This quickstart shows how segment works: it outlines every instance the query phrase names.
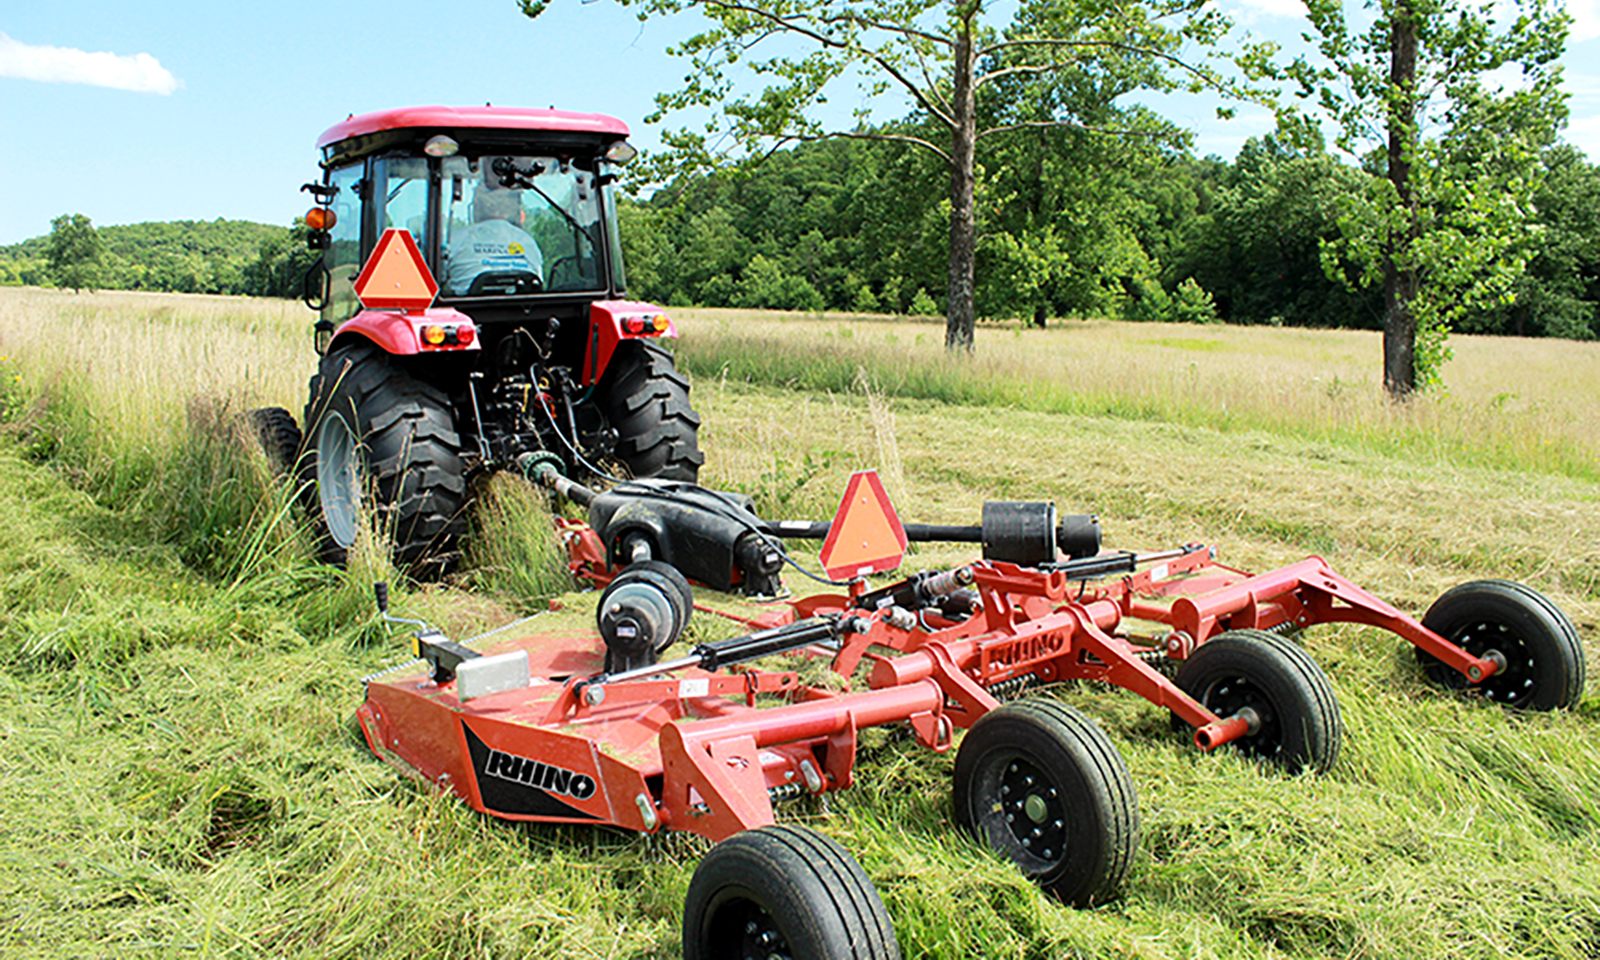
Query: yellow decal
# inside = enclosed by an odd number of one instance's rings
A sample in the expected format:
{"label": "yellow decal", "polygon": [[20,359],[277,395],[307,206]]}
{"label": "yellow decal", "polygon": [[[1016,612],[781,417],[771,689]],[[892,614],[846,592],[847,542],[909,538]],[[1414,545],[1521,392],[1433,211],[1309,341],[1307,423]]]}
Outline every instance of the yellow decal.
{"label": "yellow decal", "polygon": [[508,247],[508,252],[513,255],[520,255],[524,253],[524,248],[519,242],[511,242]]}

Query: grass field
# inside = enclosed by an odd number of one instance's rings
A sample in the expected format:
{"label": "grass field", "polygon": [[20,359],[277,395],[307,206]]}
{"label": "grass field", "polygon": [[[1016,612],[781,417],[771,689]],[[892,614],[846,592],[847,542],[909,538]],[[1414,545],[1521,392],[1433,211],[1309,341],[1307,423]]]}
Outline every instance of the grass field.
{"label": "grass field", "polygon": [[[294,509],[236,428],[238,411],[267,403],[298,409],[312,360],[305,311],[274,301],[0,289],[0,743],[0,954],[22,957],[674,957],[679,909],[701,841],[497,823],[406,779],[369,755],[351,719],[363,675],[398,659],[401,643],[373,619],[368,585],[393,573],[368,550],[344,573],[314,565]],[[1395,412],[1377,397],[1378,341],[1369,334],[1087,323],[980,330],[976,363],[947,363],[937,325],[679,311],[682,362],[693,374],[709,483],[749,491],[770,516],[826,516],[851,470],[878,467],[905,518],[970,523],[985,498],[1043,499],[1101,516],[1109,546],[1148,549],[1196,540],[1219,544],[1224,561],[1260,569],[1318,552],[1356,581],[1414,614],[1456,581],[1510,575],[1550,594],[1579,626],[1594,677],[1600,669],[1600,356],[1594,344],[1456,338],[1448,393]],[[1570,713],[1514,717],[1431,689],[1394,637],[1361,628],[1325,627],[1305,640],[1336,686],[1347,731],[1339,766],[1322,778],[1268,774],[1227,754],[1201,755],[1166,731],[1166,715],[1128,694],[1082,689],[1053,691],[1097,718],[1126,757],[1139,793],[1144,842],[1123,899],[1089,912],[1061,908],[952,828],[948,797],[951,762],[884,730],[864,735],[858,786],[820,805],[782,808],[850,848],[884,894],[906,957],[1598,957],[1600,942],[1600,694]],[[400,590],[395,603],[462,638],[541,608],[550,590],[542,503],[512,482],[494,486],[460,577],[445,585]],[[593,598],[566,594],[567,622],[580,621]],[[913,560],[929,566],[961,554],[930,549]]]}

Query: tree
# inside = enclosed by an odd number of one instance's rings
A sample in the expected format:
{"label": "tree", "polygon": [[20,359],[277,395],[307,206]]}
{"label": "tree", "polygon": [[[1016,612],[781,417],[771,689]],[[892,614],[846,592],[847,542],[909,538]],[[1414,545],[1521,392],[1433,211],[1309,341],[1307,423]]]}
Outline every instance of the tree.
{"label": "tree", "polygon": [[[1230,25],[1203,0],[1024,0],[1006,29],[997,28],[985,0],[861,0],[838,2],[803,0],[619,0],[648,18],[698,10],[711,26],[671,50],[694,65],[683,89],[658,95],[655,121],[677,111],[711,110],[714,116],[702,131],[680,130],[665,135],[672,163],[708,168],[724,162],[755,163],[787,143],[833,137],[894,140],[915,145],[936,157],[947,173],[949,208],[947,348],[971,351],[975,324],[978,156],[996,137],[1031,129],[1078,128],[1116,136],[1149,132],[1100,126],[1067,99],[1028,101],[1032,114],[998,109],[980,120],[980,101],[987,88],[1007,81],[1036,80],[1066,84],[1076,79],[1083,89],[1125,87],[1165,90],[1231,87],[1216,71],[1182,57],[1186,43],[1211,51]],[[871,126],[870,105],[856,110],[853,130],[830,129],[816,115],[834,81],[858,79],[867,102],[897,89],[936,133],[924,137],[914,123],[899,131]],[[736,70],[744,67],[768,84],[758,93],[738,94]],[[547,0],[519,0],[525,15],[537,17]],[[1239,61],[1254,70],[1264,51],[1250,47]],[[768,40],[780,50],[764,60],[754,50]]]}
{"label": "tree", "polygon": [[[1460,0],[1362,0],[1375,19],[1365,32],[1352,32],[1341,0],[1305,0],[1325,64],[1315,66],[1303,58],[1290,68],[1303,96],[1313,97],[1340,128],[1339,146],[1359,156],[1374,148],[1384,174],[1369,190],[1350,198],[1340,221],[1341,240],[1324,248],[1331,275],[1352,264],[1365,284],[1381,284],[1384,292],[1384,385],[1391,399],[1401,400],[1438,379],[1450,324],[1468,311],[1507,299],[1523,266],[1532,196],[1538,182],[1538,154],[1565,116],[1556,61],[1564,49],[1568,18],[1542,0],[1516,0],[1517,20],[1501,33],[1489,11]],[[1486,75],[1510,64],[1521,67],[1521,88],[1506,92],[1486,88]],[[1485,119],[1496,119],[1501,138],[1476,137],[1475,125]],[[1451,140],[1494,152],[1489,159],[1452,147]]]}
{"label": "tree", "polygon": [[103,245],[89,218],[81,214],[64,214],[50,221],[52,229],[47,245],[47,258],[54,281],[59,287],[70,287],[76,293],[85,288],[93,292],[98,283],[103,251]]}
{"label": "tree", "polygon": [[1320,246],[1338,240],[1340,205],[1364,190],[1373,177],[1325,152],[1316,136],[1299,145],[1271,135],[1246,141],[1231,167],[1222,169],[1211,188],[1207,213],[1193,219],[1179,253],[1168,266],[1168,281],[1190,277],[1215,296],[1220,314],[1230,322],[1322,327],[1343,326],[1381,328],[1381,308],[1372,292],[1350,289],[1324,272]]}

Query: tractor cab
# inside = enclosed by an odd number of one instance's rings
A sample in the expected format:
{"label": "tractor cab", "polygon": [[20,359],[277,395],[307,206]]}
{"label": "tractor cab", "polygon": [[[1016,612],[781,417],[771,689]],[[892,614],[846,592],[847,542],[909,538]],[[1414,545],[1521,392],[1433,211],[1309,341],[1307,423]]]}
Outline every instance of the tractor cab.
{"label": "tractor cab", "polygon": [[606,117],[549,110],[432,107],[390,111],[353,117],[322,136],[324,183],[314,186],[330,214],[324,256],[323,320],[336,326],[361,310],[353,284],[386,229],[409,231],[440,288],[439,303],[456,306],[481,323],[542,308],[577,320],[585,303],[617,297],[625,287],[612,189],[622,162],[634,156],[623,123]]}

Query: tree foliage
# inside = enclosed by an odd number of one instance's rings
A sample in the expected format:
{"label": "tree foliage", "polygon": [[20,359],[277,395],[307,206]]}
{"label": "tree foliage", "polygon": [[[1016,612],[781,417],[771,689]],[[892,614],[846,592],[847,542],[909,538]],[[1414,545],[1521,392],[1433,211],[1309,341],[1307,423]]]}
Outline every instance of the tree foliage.
{"label": "tree foliage", "polygon": [[[219,219],[212,221],[179,221],[91,227],[101,248],[93,287],[171,292],[238,294],[299,298],[302,278],[314,256],[307,250],[303,223],[288,227]],[[38,284],[53,280],[50,251],[56,232],[0,250],[0,282]]]}
{"label": "tree foliage", "polygon": [[63,214],[51,220],[51,231],[44,251],[51,275],[57,286],[73,288],[74,294],[86,288],[93,292],[99,284],[103,246],[100,238],[88,217],[82,214]]}
{"label": "tree foliage", "polygon": [[[1144,113],[1116,109],[1115,98],[1132,90],[1223,88],[1229,85],[1216,70],[1181,58],[1187,44],[1208,51],[1230,27],[1206,0],[1142,0],[1132,3],[1101,0],[1025,0],[1016,8],[974,0],[862,0],[819,4],[808,0],[621,0],[647,17],[699,12],[708,26],[672,50],[693,64],[683,88],[661,93],[653,120],[682,111],[711,111],[705,128],[666,133],[672,171],[709,169],[726,162],[754,164],[785,143],[839,137],[896,141],[924,150],[946,180],[948,239],[946,245],[947,347],[970,351],[977,308],[976,264],[980,253],[980,158],[1014,134],[1064,129],[1092,131],[1105,136],[1151,136]],[[896,93],[914,108],[911,123],[898,128],[875,124],[868,105],[857,109],[849,128],[823,120],[821,111],[836,83],[858,82],[866,105]],[[1017,278],[1026,276],[1038,248],[1051,249],[1058,238],[1041,222],[1033,232],[1000,241],[991,249]],[[1038,302],[1054,279],[1024,283],[1015,295]],[[1247,47],[1238,62],[1257,67],[1263,51]],[[530,18],[546,9],[543,2],[521,0]],[[758,89],[746,89],[745,69]]]}
{"label": "tree foliage", "polygon": [[1339,238],[1339,217],[1345,199],[1366,189],[1373,177],[1328,155],[1314,135],[1298,145],[1274,136],[1247,141],[1232,165],[1206,170],[1207,210],[1190,217],[1164,279],[1170,287],[1190,277],[1215,296],[1220,315],[1233,322],[1322,327],[1380,327],[1382,301],[1371,292],[1333,279],[1324,271],[1321,249]]}
{"label": "tree foliage", "polygon": [[[1382,328],[1382,289],[1335,281],[1322,269],[1320,246],[1340,239],[1341,204],[1382,176],[1341,162],[1314,140],[1271,136],[1247,142],[1233,162],[1195,158],[1156,139],[1112,140],[1078,131],[1039,129],[1005,140],[979,190],[984,229],[978,241],[975,301],[979,318],[1105,317],[1138,320],[1208,320],[1293,326]],[[828,139],[780,150],[755,169],[684,178],[646,200],[620,202],[630,295],[667,304],[927,315],[942,315],[948,219],[944,172],[927,151],[894,140]],[[1571,147],[1555,145],[1541,153],[1532,206],[1524,213],[1526,270],[1513,282],[1511,301],[1465,311],[1454,324],[1461,332],[1592,338],[1600,331],[1600,170]],[[305,248],[304,228],[212,221],[96,227],[104,245],[101,287],[297,297],[313,253]],[[50,283],[46,236],[0,249],[0,283]],[[1495,154],[1456,138],[1440,141],[1461,164],[1490,164]],[[1471,127],[1486,138],[1496,135],[1486,121]],[[889,126],[895,131],[924,129],[906,120]]]}

